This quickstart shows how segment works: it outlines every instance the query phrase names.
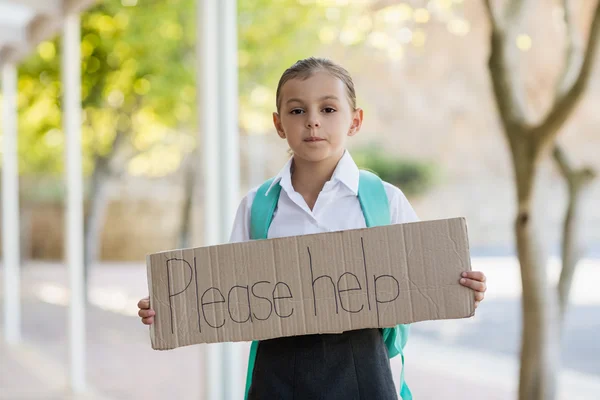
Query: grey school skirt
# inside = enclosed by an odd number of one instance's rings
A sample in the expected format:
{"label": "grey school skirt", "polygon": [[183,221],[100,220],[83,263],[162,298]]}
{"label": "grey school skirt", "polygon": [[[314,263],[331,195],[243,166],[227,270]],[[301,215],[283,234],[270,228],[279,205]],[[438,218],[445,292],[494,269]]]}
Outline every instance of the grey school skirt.
{"label": "grey school skirt", "polygon": [[387,349],[383,341],[381,329],[363,329],[336,334],[308,335],[280,338],[261,341],[258,346],[252,380],[248,398],[264,400],[278,399],[287,400],[341,400],[366,399],[385,400],[398,399],[393,381]]}

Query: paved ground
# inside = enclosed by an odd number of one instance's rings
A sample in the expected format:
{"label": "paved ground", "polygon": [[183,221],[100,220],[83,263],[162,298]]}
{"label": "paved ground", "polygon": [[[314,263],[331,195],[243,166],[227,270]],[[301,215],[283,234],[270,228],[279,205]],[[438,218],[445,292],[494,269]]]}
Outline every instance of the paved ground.
{"label": "paved ground", "polygon": [[[92,400],[137,399],[202,399],[202,351],[206,346],[194,346],[161,352],[151,350],[147,330],[135,318],[137,300],[147,293],[145,267],[140,265],[104,264],[95,268],[91,278],[91,304],[88,310],[87,339],[87,378],[92,390],[85,396],[71,397],[66,391],[68,374],[67,310],[68,290],[66,270],[59,265],[45,264],[32,264],[23,268],[22,281],[23,345],[10,347],[0,338],[0,399],[12,400],[27,399],[88,399]],[[519,275],[514,260],[501,258],[473,259],[474,267],[484,270],[489,278],[489,294],[474,318],[467,320],[419,323],[414,325],[406,356],[408,365],[406,376],[416,399],[458,399],[473,398],[495,400],[515,398],[518,367],[516,359],[520,316],[518,297],[520,293]],[[585,262],[576,276],[572,308],[568,317],[560,388],[563,393],[571,394],[560,399],[597,399],[600,391],[600,346],[597,339],[600,326],[600,292],[592,285],[600,281],[600,259]],[[399,376],[399,360],[393,359],[394,376]],[[231,385],[242,387],[244,381],[241,377]],[[242,344],[242,361],[247,347]]]}

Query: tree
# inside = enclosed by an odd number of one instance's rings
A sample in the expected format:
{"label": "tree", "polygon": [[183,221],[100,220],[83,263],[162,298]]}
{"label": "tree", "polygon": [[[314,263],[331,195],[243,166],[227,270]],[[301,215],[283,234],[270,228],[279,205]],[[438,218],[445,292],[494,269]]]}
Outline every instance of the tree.
{"label": "tree", "polygon": [[[176,171],[184,161],[192,159],[196,146],[196,52],[196,0],[154,0],[132,7],[124,7],[120,0],[105,0],[82,15],[82,76],[84,171],[87,180],[85,234],[85,263],[87,267],[96,260],[107,207],[107,182],[126,173],[148,176],[162,176]],[[254,1],[243,0],[238,2],[240,89],[240,119],[242,131],[269,127],[276,83],[282,71],[298,59],[310,54],[321,44],[314,32],[328,23],[325,13],[326,4],[318,5],[288,0],[279,1],[276,8],[267,0]],[[19,83],[20,127],[19,141],[21,172],[27,175],[59,177],[62,173],[63,136],[61,126],[60,37],[40,44],[37,52],[20,67]],[[186,171],[184,209],[181,215],[184,220],[190,215],[193,175],[193,169]],[[183,222],[179,240],[185,243],[188,239],[190,223]],[[257,121],[258,115],[267,117]]]}
{"label": "tree", "polygon": [[[89,266],[96,260],[107,206],[107,182],[133,168],[134,172],[150,175],[164,175],[176,169],[184,149],[180,132],[172,127],[191,125],[193,114],[185,101],[192,102],[194,94],[194,64],[184,57],[188,49],[193,49],[193,39],[184,36],[181,26],[188,14],[183,7],[172,7],[180,0],[154,2],[143,7],[123,8],[120,1],[110,0],[101,3],[82,15],[82,86],[84,171],[88,181],[87,188],[85,226],[85,253],[86,279]],[[62,169],[62,143],[60,103],[61,87],[59,67],[60,38],[39,44],[37,53],[20,67],[20,84],[21,126],[20,142],[22,169],[25,173],[45,176],[58,175]],[[170,153],[172,157],[161,157],[162,164],[156,168],[152,163],[154,152]],[[160,39],[148,40],[155,32]],[[175,156],[176,162],[167,162]]]}
{"label": "tree", "polygon": [[578,255],[574,236],[576,207],[579,191],[593,175],[588,169],[573,171],[559,147],[555,152],[555,156],[569,184],[570,201],[563,232],[563,265],[558,291],[550,291],[547,284],[544,258],[537,242],[537,233],[532,222],[532,195],[540,160],[545,150],[552,146],[559,131],[572,113],[587,87],[595,56],[600,32],[600,2],[596,5],[586,47],[579,46],[572,14],[571,1],[563,0],[564,22],[568,33],[567,48],[563,72],[557,87],[555,99],[547,114],[539,122],[532,122],[527,117],[527,106],[521,90],[518,86],[518,72],[515,67],[516,59],[509,45],[514,39],[528,1],[510,0],[499,18],[500,11],[493,6],[491,0],[483,0],[491,25],[489,71],[501,124],[511,151],[515,177],[518,209],[515,221],[515,231],[518,256],[521,268],[523,295],[523,310],[519,399],[524,400],[550,400],[555,398],[560,330],[559,313],[563,314],[567,304],[569,290]]}

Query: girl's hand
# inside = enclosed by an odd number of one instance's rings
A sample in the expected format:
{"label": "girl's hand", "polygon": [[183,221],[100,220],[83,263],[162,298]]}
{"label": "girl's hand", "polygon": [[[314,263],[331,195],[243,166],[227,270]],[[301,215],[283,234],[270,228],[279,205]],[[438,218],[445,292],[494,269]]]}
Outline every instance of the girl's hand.
{"label": "girl's hand", "polygon": [[484,300],[485,292],[487,289],[486,281],[486,277],[483,272],[477,271],[471,271],[467,272],[463,272],[460,280],[460,284],[469,288],[475,291],[475,308],[477,308],[480,302]]}
{"label": "girl's hand", "polygon": [[146,325],[151,325],[154,321],[155,311],[150,308],[150,304],[149,297],[147,297],[142,299],[138,302],[138,306],[139,310],[138,314],[141,319],[142,323]]}

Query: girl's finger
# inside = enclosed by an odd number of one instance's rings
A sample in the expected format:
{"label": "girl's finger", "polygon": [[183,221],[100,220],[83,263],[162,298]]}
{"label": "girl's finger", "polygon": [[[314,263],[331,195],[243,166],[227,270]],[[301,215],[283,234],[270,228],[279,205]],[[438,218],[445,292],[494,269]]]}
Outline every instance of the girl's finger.
{"label": "girl's finger", "polygon": [[146,325],[150,325],[153,324],[154,320],[154,317],[150,317],[146,318],[142,318],[142,323]]}
{"label": "girl's finger", "polygon": [[481,282],[486,282],[486,277],[484,273],[480,271],[467,271],[462,273],[462,277],[474,280]]}
{"label": "girl's finger", "polygon": [[476,292],[475,294],[475,298],[477,302],[482,301],[484,298],[484,293],[482,292]]}
{"label": "girl's finger", "polygon": [[475,301],[474,306],[476,308],[477,308],[480,302],[479,301]]}
{"label": "girl's finger", "polygon": [[146,318],[153,317],[155,314],[154,310],[146,309],[140,309],[138,312],[139,317],[144,318]]}
{"label": "girl's finger", "polygon": [[466,278],[461,278],[459,283],[474,290],[480,292],[485,292],[486,288],[486,287],[485,283],[479,281]]}
{"label": "girl's finger", "polygon": [[150,304],[149,297],[148,297],[141,299],[138,303],[138,308],[143,309],[148,309],[150,308]]}

